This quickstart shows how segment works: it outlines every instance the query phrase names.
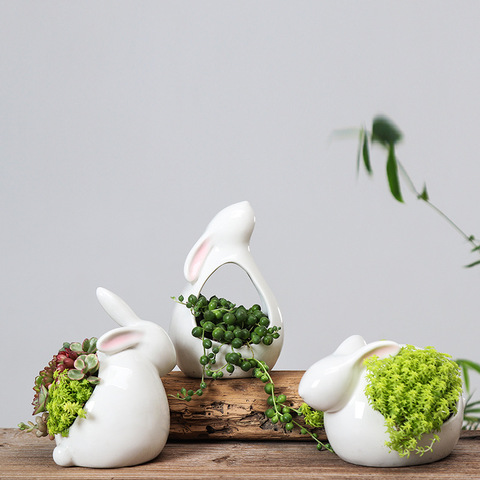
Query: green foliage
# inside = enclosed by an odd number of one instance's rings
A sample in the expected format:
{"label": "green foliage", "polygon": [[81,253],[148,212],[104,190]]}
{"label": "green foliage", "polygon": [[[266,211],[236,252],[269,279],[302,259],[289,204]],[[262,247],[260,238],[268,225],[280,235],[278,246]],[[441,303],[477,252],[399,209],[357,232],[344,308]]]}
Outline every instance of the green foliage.
{"label": "green foliage", "polygon": [[[457,413],[457,403],[462,391],[462,381],[459,367],[448,355],[437,352],[432,346],[421,350],[407,344],[397,355],[383,359],[373,356],[365,360],[367,384],[365,392],[372,407],[383,415],[390,439],[385,445],[398,452],[400,456],[408,456],[413,452],[421,455],[432,448],[433,444],[440,439],[436,434],[449,417]],[[423,435],[433,433],[433,440],[428,447],[420,447],[419,442]]]}
{"label": "green foliage", "polygon": [[474,401],[472,398],[474,393],[470,391],[470,372],[473,371],[480,374],[480,364],[474,362],[469,360],[461,359],[457,359],[456,362],[460,367],[462,372],[467,398],[464,413],[464,423],[463,428],[469,430],[477,430],[480,426],[480,401]]}
{"label": "green foliage", "polygon": [[75,380],[81,380],[85,378],[91,383],[96,385],[100,381],[96,375],[98,371],[99,365],[98,356],[94,353],[89,353],[88,355],[84,354],[78,356],[74,363],[74,368],[68,370],[68,375],[70,379]]}
{"label": "green foliage", "polygon": [[47,424],[48,431],[50,435],[60,434],[63,436],[68,436],[69,428],[78,416],[85,418],[86,414],[83,408],[85,404],[93,392],[94,387],[88,380],[84,379],[79,381],[70,379],[66,371],[60,372],[56,371],[54,374],[54,382],[50,387],[49,392],[49,396],[46,407],[49,413]]}
{"label": "green foliage", "polygon": [[[190,295],[186,301],[183,296],[173,299],[189,308],[196,320],[196,325],[190,334],[202,342],[203,353],[199,360],[202,370],[202,377],[199,387],[196,391],[184,388],[172,397],[187,401],[191,401],[195,395],[202,396],[207,386],[204,378],[209,377],[215,380],[223,378],[224,372],[233,373],[237,367],[246,372],[251,371],[253,377],[263,382],[269,408],[265,412],[266,417],[274,424],[282,425],[286,432],[292,431],[295,427],[300,428],[301,434],[308,434],[316,442],[318,450],[327,449],[332,451],[330,444],[323,444],[318,438],[318,434],[309,430],[323,427],[323,412],[314,410],[304,403],[298,410],[288,403],[285,394],[276,395],[273,381],[266,363],[255,358],[252,345],[262,343],[267,346],[271,345],[280,335],[278,326],[270,326],[270,321],[259,305],[254,305],[247,310],[244,306],[237,306],[228,300],[214,296],[208,300],[202,295]],[[222,345],[229,345],[231,351],[225,355],[226,364],[217,365],[217,356]],[[241,347],[247,347],[251,355],[245,355]],[[305,426],[297,422],[302,416]]]}
{"label": "green foliage", "polygon": [[[253,372],[253,376],[261,380],[265,385],[264,390],[268,394],[267,403],[269,407],[265,412],[265,416],[274,424],[278,424],[283,425],[284,431],[289,432],[296,428],[300,429],[300,434],[309,435],[316,443],[318,451],[325,449],[334,452],[329,443],[324,444],[318,439],[318,435],[315,430],[324,426],[323,421],[323,412],[312,409],[311,407],[304,403],[297,409],[288,401],[286,395],[283,394],[275,395],[275,386],[268,367],[264,361],[256,361],[256,367]],[[303,425],[298,422],[303,419]]]}
{"label": "green foliage", "polygon": [[372,125],[372,131],[371,136],[372,142],[377,142],[388,148],[395,146],[402,138],[403,135],[399,129],[391,120],[384,116],[378,116],[374,118]]}
{"label": "green foliage", "polygon": [[[431,208],[447,222],[471,247],[471,253],[480,254],[480,243],[474,235],[469,235],[463,230],[447,215],[431,202],[425,183],[422,190],[418,190],[397,156],[395,150],[395,145],[402,139],[402,135],[398,127],[390,120],[383,116],[378,116],[373,119],[371,133],[365,128],[359,129],[359,144],[357,158],[357,172],[359,171],[362,157],[365,170],[369,176],[373,173],[370,155],[370,144],[377,143],[387,151],[387,178],[392,196],[398,201],[403,202],[403,197],[401,191],[400,182],[401,178],[418,199],[422,201]],[[468,360],[458,360],[458,364],[462,368],[465,384],[468,395],[464,416],[464,428],[477,428],[480,424],[480,401],[472,401],[473,394],[469,392],[469,371],[473,370],[480,374],[480,365]],[[480,260],[475,260],[464,266],[470,268],[480,265]]]}
{"label": "green foliage", "polygon": [[[423,201],[454,228],[472,247],[472,252],[480,253],[480,242],[476,239],[474,235],[468,235],[448,216],[445,213],[432,203],[428,194],[426,185],[423,186],[422,190],[418,190],[402,164],[398,158],[395,148],[398,143],[402,140],[403,136],[400,130],[391,120],[384,116],[378,116],[373,119],[371,131],[364,128],[359,128],[359,142],[357,158],[357,171],[359,171],[361,163],[360,158],[362,157],[365,170],[368,175],[374,174],[371,162],[370,150],[371,144],[378,144],[387,151],[386,170],[387,179],[391,195],[399,202],[404,203],[401,184],[401,179],[415,195],[417,199]],[[464,267],[469,268],[480,265],[480,260],[475,260]]]}
{"label": "green foliage", "polygon": [[304,403],[299,408],[300,413],[304,416],[304,420],[305,424],[317,428],[324,428],[324,413],[320,411],[312,409],[308,404]]}
{"label": "green foliage", "polygon": [[[246,372],[252,370],[256,364],[253,353],[252,345],[259,344],[270,345],[280,337],[279,327],[270,325],[268,315],[262,312],[260,305],[256,304],[247,309],[242,305],[238,306],[224,298],[213,296],[209,300],[202,294],[197,297],[191,294],[185,302],[183,295],[173,299],[190,309],[196,320],[196,325],[190,334],[202,342],[203,353],[199,359],[199,363],[202,367],[202,377],[199,390],[193,391],[188,391],[184,389],[175,396],[179,398],[190,401],[193,395],[201,396],[206,387],[205,378],[219,379],[223,377],[225,372],[232,374],[238,367]],[[217,364],[217,356],[222,345],[230,345],[231,352],[225,355],[226,364],[221,365]],[[240,351],[243,346],[250,349],[251,356],[244,357]]]}
{"label": "green foliage", "polygon": [[[61,422],[57,419],[50,420],[50,413],[49,408],[56,408],[57,414],[61,401],[56,393],[58,386],[60,375],[72,381],[71,386],[72,391],[84,384],[79,381],[86,381],[90,386],[90,394],[99,382],[97,375],[99,367],[96,344],[97,338],[93,337],[82,342],[75,342],[71,343],[65,342],[62,347],[49,363],[39,374],[35,379],[35,384],[33,388],[35,392],[33,403],[35,415],[43,412],[43,416],[36,416],[36,423],[30,422],[26,424],[22,422],[18,425],[20,429],[29,432],[34,432],[38,436],[54,435],[55,433],[68,432],[68,427],[58,430],[67,423],[64,411]],[[73,408],[69,403],[64,407],[74,415],[84,415],[83,409]],[[52,394],[57,395],[56,403],[51,403]],[[79,399],[83,398],[84,393],[79,393]]]}

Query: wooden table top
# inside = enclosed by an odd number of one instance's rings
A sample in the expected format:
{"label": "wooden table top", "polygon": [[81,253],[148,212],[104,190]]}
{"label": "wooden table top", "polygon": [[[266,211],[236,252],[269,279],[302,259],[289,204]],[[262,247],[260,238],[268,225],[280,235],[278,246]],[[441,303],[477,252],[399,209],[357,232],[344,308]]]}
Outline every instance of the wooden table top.
{"label": "wooden table top", "polygon": [[464,431],[451,456],[428,465],[399,468],[376,468],[355,466],[344,462],[335,455],[326,451],[318,452],[312,442],[288,441],[214,441],[168,442],[162,453],[155,460],[140,466],[115,469],[91,469],[76,467],[57,467],[52,458],[54,443],[47,438],[37,438],[33,435],[13,429],[0,429],[0,479],[7,479],[110,479],[211,479],[300,479],[370,479],[375,478],[392,479],[480,479],[480,431]]}

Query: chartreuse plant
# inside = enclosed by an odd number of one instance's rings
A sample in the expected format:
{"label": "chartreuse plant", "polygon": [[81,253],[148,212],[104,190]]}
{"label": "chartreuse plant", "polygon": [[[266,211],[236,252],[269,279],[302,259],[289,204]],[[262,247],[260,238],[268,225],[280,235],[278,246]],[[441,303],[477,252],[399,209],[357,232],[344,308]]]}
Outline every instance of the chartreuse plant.
{"label": "chartreuse plant", "polygon": [[83,408],[85,404],[92,394],[94,387],[88,380],[84,378],[80,380],[72,380],[66,371],[60,372],[55,370],[54,375],[54,381],[50,387],[46,409],[49,414],[47,422],[47,428],[50,435],[60,434],[63,436],[68,436],[69,428],[78,416],[85,418],[86,414]]}
{"label": "chartreuse plant", "polygon": [[[400,456],[409,456],[411,452],[422,455],[427,451],[432,450],[432,445],[440,439],[437,434],[446,420],[457,413],[457,404],[462,392],[462,382],[459,366],[448,355],[437,352],[432,346],[421,350],[407,344],[397,355],[381,359],[375,355],[365,360],[367,384],[365,391],[371,406],[385,417],[385,422],[390,439],[385,445],[398,452]],[[433,434],[431,443],[424,448],[419,445],[422,435]]]}
{"label": "chartreuse plant", "polygon": [[84,405],[99,382],[97,375],[99,367],[96,344],[97,339],[93,337],[82,342],[64,343],[62,347],[49,363],[39,374],[35,379],[34,389],[35,393],[33,402],[36,424],[30,421],[26,424],[22,422],[18,425],[21,430],[35,433],[39,437],[49,435],[52,439],[55,434],[68,435],[68,430],[77,416],[85,417]]}
{"label": "chartreuse plant", "polygon": [[[314,410],[304,403],[297,410],[288,404],[285,394],[275,395],[275,387],[269,372],[269,366],[263,361],[255,358],[252,346],[261,343],[269,347],[280,335],[279,328],[271,325],[268,317],[257,303],[248,309],[242,305],[238,306],[224,298],[213,296],[209,299],[202,295],[190,295],[187,300],[181,295],[177,298],[171,298],[189,309],[196,320],[196,325],[190,333],[202,343],[203,353],[198,360],[202,368],[202,377],[198,389],[194,391],[184,388],[173,397],[190,402],[194,396],[201,396],[207,387],[206,378],[216,380],[222,378],[225,372],[231,374],[238,368],[246,372],[252,371],[252,376],[265,383],[264,390],[268,396],[267,400],[268,408],[265,413],[268,419],[274,424],[281,423],[286,431],[291,431],[296,427],[300,428],[301,433],[309,435],[316,441],[318,449],[326,448],[331,450],[330,445],[321,443],[316,433],[310,431],[308,427],[317,428],[323,427],[323,413]],[[217,364],[217,355],[223,345],[228,345],[231,351],[225,355],[225,363]],[[246,346],[249,352],[246,356],[240,349]],[[303,417],[303,425],[297,422]]]}
{"label": "chartreuse plant", "polygon": [[[425,183],[421,190],[416,187],[414,182],[397,156],[396,149],[397,144],[402,140],[403,136],[400,130],[391,120],[384,116],[378,116],[373,119],[371,131],[364,127],[355,130],[359,137],[357,160],[357,173],[362,164],[367,174],[371,175],[373,171],[370,152],[373,145],[378,145],[387,152],[386,173],[391,194],[399,202],[404,203],[401,184],[402,180],[413,194],[437,213],[470,245],[472,254],[480,254],[480,242],[473,234],[468,234],[462,229],[448,216],[431,201]],[[468,360],[460,359],[456,361],[462,370],[467,398],[464,415],[464,428],[473,429],[480,426],[480,401],[472,401],[473,394],[470,390],[469,371],[480,373],[480,364]],[[469,268],[480,265],[480,260],[477,259],[465,266]]]}

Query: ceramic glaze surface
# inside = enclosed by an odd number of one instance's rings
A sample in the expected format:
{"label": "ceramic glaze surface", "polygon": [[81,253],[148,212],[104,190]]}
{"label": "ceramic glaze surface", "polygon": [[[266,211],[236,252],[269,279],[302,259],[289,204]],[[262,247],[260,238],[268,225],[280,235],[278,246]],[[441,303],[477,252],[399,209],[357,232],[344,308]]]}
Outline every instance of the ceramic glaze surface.
{"label": "ceramic glaze surface", "polygon": [[[222,210],[211,220],[204,233],[195,244],[187,256],[184,268],[184,275],[188,283],[182,294],[186,298],[192,294],[198,297],[207,281],[217,269],[226,264],[234,264],[245,271],[259,294],[262,311],[268,315],[272,326],[282,327],[283,323],[276,299],[259,270],[250,251],[249,243],[255,224],[254,212],[250,204],[245,201],[230,206]],[[202,377],[202,366],[198,363],[203,351],[202,343],[190,334],[196,323],[195,318],[185,306],[177,304],[174,308],[169,332],[176,349],[178,366],[189,377]],[[281,336],[268,347],[262,344],[252,345],[255,357],[266,362],[271,369],[279,357],[283,342],[283,331],[279,331]],[[223,346],[217,356],[217,363],[221,364],[226,363],[224,357],[231,350],[229,346]],[[233,378],[251,376],[251,372],[245,372],[237,367],[233,374],[226,374],[224,378]],[[251,356],[251,350],[245,346],[238,350],[242,355]],[[216,341],[213,345],[221,346]]]}
{"label": "ceramic glaze surface", "polygon": [[86,418],[77,418],[70,428],[68,437],[55,436],[57,445],[53,453],[54,462],[62,466],[80,466],[98,468],[112,468],[140,464],[155,458],[162,451],[169,433],[170,415],[167,397],[160,377],[172,370],[177,362],[173,344],[164,330],[156,324],[139,319],[120,297],[100,287],[97,291],[97,297],[104,308],[122,327],[109,331],[98,339],[97,346],[100,365],[99,374],[100,382],[85,406]]}
{"label": "ceramic glaze surface", "polygon": [[[388,467],[416,465],[436,461],[450,454],[458,440],[463,422],[464,398],[459,398],[457,414],[446,421],[438,434],[441,440],[435,443],[433,450],[422,455],[412,454],[408,457],[400,457],[397,452],[391,451],[384,443],[389,440],[384,417],[370,406],[365,393],[366,380],[363,360],[371,355],[377,355],[381,358],[397,354],[401,347],[394,342],[384,341],[366,344],[362,337],[355,335],[344,341],[333,354],[312,365],[306,372],[299,385],[299,395],[313,408],[324,411],[324,420],[327,436],[336,454],[345,461],[365,466]],[[431,443],[432,435],[425,435],[418,446],[426,446]]]}

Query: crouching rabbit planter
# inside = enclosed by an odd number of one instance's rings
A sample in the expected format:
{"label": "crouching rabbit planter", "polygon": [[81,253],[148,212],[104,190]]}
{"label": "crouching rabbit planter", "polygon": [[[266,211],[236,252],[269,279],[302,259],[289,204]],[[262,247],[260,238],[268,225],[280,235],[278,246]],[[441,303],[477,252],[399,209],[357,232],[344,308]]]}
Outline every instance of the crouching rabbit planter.
{"label": "crouching rabbit planter", "polygon": [[104,288],[97,288],[98,300],[110,316],[121,326],[104,334],[97,342],[97,354],[99,358],[99,374],[100,382],[85,405],[86,418],[78,417],[70,428],[68,437],[56,436],[57,445],[53,453],[54,462],[62,466],[80,466],[98,468],[110,468],[134,465],[146,462],[156,457],[162,450],[169,434],[170,420],[169,407],[165,391],[160,377],[171,371],[177,362],[174,347],[165,331],[157,324],[139,319],[133,311],[117,296]]}
{"label": "crouching rabbit planter", "polygon": [[[457,413],[446,420],[437,434],[440,439],[433,444],[433,448],[422,454],[412,453],[408,456],[402,456],[385,445],[389,438],[384,416],[372,408],[365,393],[367,383],[365,366],[362,361],[375,354],[379,359],[397,355],[402,347],[396,343],[389,341],[382,341],[366,344],[362,337],[355,335],[345,340],[332,355],[328,356],[311,366],[306,372],[299,385],[299,395],[313,408],[324,411],[324,423],[327,436],[336,454],[345,461],[360,465],[380,467],[391,467],[415,465],[433,462],[449,455],[457,442],[462,428],[464,401],[461,394],[457,404]],[[418,442],[418,447],[428,447],[432,442],[432,434],[424,434]]]}
{"label": "crouching rabbit planter", "polygon": [[[214,272],[223,265],[230,263],[237,265],[246,272],[259,294],[262,311],[267,314],[270,320],[270,326],[281,328],[283,324],[281,314],[274,295],[261,274],[250,252],[249,242],[255,225],[254,213],[249,203],[245,201],[230,206],[219,212],[208,225],[205,232],[195,244],[185,260],[184,275],[188,283],[182,294],[186,299],[192,294],[198,297],[207,281]],[[196,324],[195,318],[185,306],[177,304],[174,308],[169,333],[176,349],[178,366],[188,376],[198,378],[202,376],[202,367],[199,363],[199,359],[203,354],[202,342],[190,335]],[[249,358],[253,354],[257,360],[264,360],[272,369],[278,358],[283,344],[283,333],[272,345],[253,344],[249,347],[244,346],[236,351]],[[231,351],[228,345],[221,346],[217,341],[213,344],[221,348],[216,360],[220,365],[225,363],[225,355]],[[251,372],[245,372],[238,367],[233,373],[227,374],[227,378],[251,376]]]}

